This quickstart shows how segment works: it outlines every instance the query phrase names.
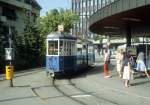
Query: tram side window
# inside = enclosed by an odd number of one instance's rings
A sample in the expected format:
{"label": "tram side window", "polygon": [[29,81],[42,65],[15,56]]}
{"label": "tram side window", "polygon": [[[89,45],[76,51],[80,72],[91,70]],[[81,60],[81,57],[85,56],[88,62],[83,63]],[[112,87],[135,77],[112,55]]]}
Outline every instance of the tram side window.
{"label": "tram side window", "polygon": [[60,55],[64,55],[64,52],[63,41],[60,41]]}
{"label": "tram side window", "polygon": [[68,42],[64,41],[64,55],[67,55],[67,43]]}
{"label": "tram side window", "polygon": [[71,41],[68,41],[68,54],[71,55]]}
{"label": "tram side window", "polygon": [[48,55],[58,55],[58,41],[49,41],[48,44]]}
{"label": "tram side window", "polygon": [[74,41],[72,42],[71,43],[71,54],[74,55],[75,53],[75,45]]}
{"label": "tram side window", "polygon": [[71,55],[73,55],[73,42],[71,42]]}
{"label": "tram side window", "polygon": [[69,42],[67,40],[66,44],[67,42],[67,48],[66,46],[67,51],[66,49],[66,55],[69,55]]}

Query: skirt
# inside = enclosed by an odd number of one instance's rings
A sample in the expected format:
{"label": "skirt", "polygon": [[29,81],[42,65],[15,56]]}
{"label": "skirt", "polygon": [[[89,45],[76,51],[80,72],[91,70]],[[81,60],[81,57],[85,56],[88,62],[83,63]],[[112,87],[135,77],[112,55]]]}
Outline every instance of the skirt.
{"label": "skirt", "polygon": [[117,64],[117,72],[121,72],[122,70],[122,64],[118,63]]}
{"label": "skirt", "polygon": [[131,78],[131,74],[129,69],[128,66],[124,66],[123,75],[123,79],[128,80],[132,79]]}

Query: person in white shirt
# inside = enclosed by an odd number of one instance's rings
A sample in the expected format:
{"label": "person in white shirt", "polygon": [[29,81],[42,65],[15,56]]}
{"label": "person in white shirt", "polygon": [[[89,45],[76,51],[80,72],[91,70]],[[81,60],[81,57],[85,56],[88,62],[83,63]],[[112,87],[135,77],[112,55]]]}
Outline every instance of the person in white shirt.
{"label": "person in white shirt", "polygon": [[138,54],[137,61],[137,66],[136,70],[139,71],[144,72],[147,77],[150,77],[150,75],[148,74],[146,66],[144,60],[144,54],[145,53],[141,52]]}

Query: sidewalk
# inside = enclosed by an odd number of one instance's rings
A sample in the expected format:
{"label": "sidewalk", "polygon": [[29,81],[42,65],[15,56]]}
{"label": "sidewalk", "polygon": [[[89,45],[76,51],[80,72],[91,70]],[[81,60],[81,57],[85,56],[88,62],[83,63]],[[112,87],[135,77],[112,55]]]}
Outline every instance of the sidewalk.
{"label": "sidewalk", "polygon": [[[43,68],[33,68],[33,69],[28,69],[28,70],[21,70],[21,71],[16,71],[14,72],[14,78],[22,75],[28,75],[30,72],[33,72],[33,73],[45,68],[44,67]],[[5,80],[5,74],[0,74],[0,81],[2,81]],[[33,72],[33,71],[35,71]]]}
{"label": "sidewalk", "polygon": [[[35,73],[37,71],[32,71],[34,72],[30,74],[28,72],[28,76],[27,73],[24,73],[20,75],[18,74],[16,74],[16,76],[13,80],[14,87],[9,87],[9,80],[6,80],[0,81],[0,105],[47,105],[31,90],[36,86],[47,85],[48,83],[47,84],[45,80],[46,78],[44,70],[39,71],[39,69],[38,67],[37,72],[39,72],[40,73]],[[6,77],[0,77],[4,79]]]}

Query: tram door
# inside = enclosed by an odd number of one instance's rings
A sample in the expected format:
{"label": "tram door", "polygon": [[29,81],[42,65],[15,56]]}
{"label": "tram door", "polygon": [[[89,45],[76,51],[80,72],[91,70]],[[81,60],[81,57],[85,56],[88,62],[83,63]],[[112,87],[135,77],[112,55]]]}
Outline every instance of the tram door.
{"label": "tram door", "polygon": [[54,71],[59,71],[59,67],[58,63],[59,65],[58,56],[58,40],[48,40],[47,43],[48,41],[47,46],[47,51],[46,64],[46,68]]}

